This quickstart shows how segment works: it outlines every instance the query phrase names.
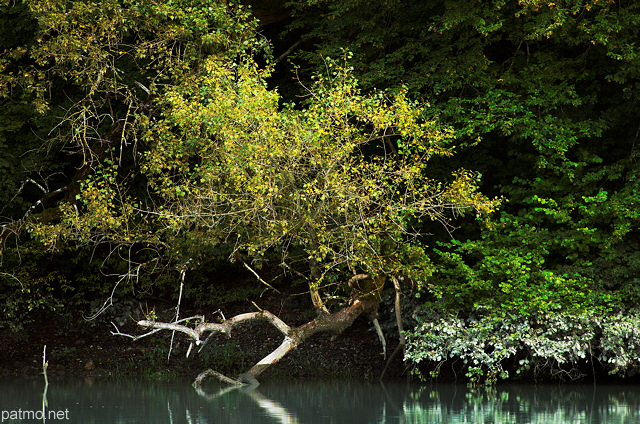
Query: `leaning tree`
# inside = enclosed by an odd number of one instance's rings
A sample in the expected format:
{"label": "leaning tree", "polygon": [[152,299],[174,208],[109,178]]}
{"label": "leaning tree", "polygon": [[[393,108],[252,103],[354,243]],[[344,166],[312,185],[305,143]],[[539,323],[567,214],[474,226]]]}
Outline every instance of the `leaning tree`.
{"label": "leaning tree", "polygon": [[[427,176],[430,157],[453,154],[449,130],[426,118],[425,106],[413,101],[405,91],[361,93],[345,62],[326,59],[326,71],[305,88],[307,95],[299,104],[285,103],[274,89],[268,88],[269,67],[257,65],[256,52],[261,40],[246,35],[256,27],[238,9],[215,2],[182,1],[170,3],[109,1],[99,7],[69,1],[66,13],[81,21],[67,26],[58,8],[45,9],[50,2],[35,2],[33,7],[44,28],[39,66],[70,69],[84,94],[57,126],[68,130],[59,136],[86,158],[75,181],[74,193],[56,204],[56,220],[27,221],[31,233],[53,249],[61,238],[82,243],[105,243],[127,252],[146,251],[144,263],[129,255],[131,275],[144,272],[146,266],[163,261],[177,265],[182,272],[205,261],[210,252],[225,249],[231,262],[238,261],[251,269],[252,263],[266,258],[307,281],[316,319],[294,328],[266,310],[238,315],[220,322],[207,322],[203,317],[194,325],[176,317],[173,322],[139,321],[141,327],[182,332],[198,345],[211,333],[228,333],[247,320],[267,320],[284,335],[282,344],[235,381],[254,382],[263,371],[317,332],[340,334],[363,314],[375,321],[381,292],[388,280],[399,294],[401,281],[425,282],[432,269],[423,249],[425,222],[436,222],[451,230],[456,215],[467,212],[480,215],[490,212],[496,205],[477,191],[477,175],[464,169],[453,173],[447,181],[435,181]],[[95,37],[77,37],[97,31],[81,23],[88,16],[101,17],[106,6],[111,16]],[[341,291],[345,301],[337,305],[327,303],[326,283],[341,275],[331,292]],[[143,14],[154,17],[143,24],[130,18]],[[207,370],[197,380],[214,373]],[[269,56],[262,51],[259,62]]]}

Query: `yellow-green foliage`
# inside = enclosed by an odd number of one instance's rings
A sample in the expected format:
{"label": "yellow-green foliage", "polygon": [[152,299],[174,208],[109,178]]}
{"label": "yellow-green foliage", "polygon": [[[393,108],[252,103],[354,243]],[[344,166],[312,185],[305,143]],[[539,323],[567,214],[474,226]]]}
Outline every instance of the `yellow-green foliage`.
{"label": "yellow-green foliage", "polygon": [[293,260],[289,255],[294,247],[302,247],[309,258],[323,264],[324,270],[356,269],[371,273],[388,272],[407,272],[406,255],[412,249],[409,221],[415,219],[449,221],[449,210],[489,213],[496,204],[476,192],[476,175],[467,171],[458,171],[446,185],[424,177],[430,156],[451,154],[446,145],[449,133],[435,122],[423,120],[423,108],[409,100],[404,92],[392,95],[382,93],[362,94],[346,68],[329,61],[330,75],[317,79],[317,84],[309,89],[309,101],[301,105],[280,105],[277,92],[267,88],[263,80],[264,72],[250,62],[230,65],[213,57],[207,60],[204,73],[168,92],[165,101],[165,120],[150,123],[146,135],[154,144],[147,154],[144,169],[163,204],[161,218],[168,231],[205,231],[211,244],[223,240],[235,242],[235,250],[261,256],[266,250],[285,246],[282,263]]}
{"label": "yellow-green foliage", "polygon": [[[276,90],[267,88],[268,69],[257,66],[252,48],[260,42],[247,36],[255,26],[241,13],[229,13],[225,6],[211,2],[209,9],[186,0],[177,3],[109,1],[100,5],[50,1],[31,5],[48,36],[34,55],[43,65],[51,60],[68,69],[70,78],[85,89],[87,97],[72,108],[65,119],[74,145],[86,150],[91,172],[82,180],[76,203],[63,205],[60,223],[32,225],[33,233],[52,246],[61,236],[86,241],[162,246],[164,258],[198,258],[205,247],[228,245],[232,252],[258,257],[269,251],[281,251],[281,264],[293,267],[301,261],[312,263],[312,286],[328,271],[355,271],[378,275],[385,273],[424,277],[431,271],[412,224],[429,219],[446,225],[457,213],[468,211],[482,215],[492,211],[496,204],[476,191],[477,174],[461,169],[443,183],[425,177],[430,157],[449,154],[450,130],[427,118],[426,107],[411,100],[406,91],[362,93],[346,62],[326,61],[326,73],[316,78],[302,104],[283,104]],[[121,125],[116,137],[101,132],[102,121],[115,119],[111,111],[118,110]],[[86,17],[102,6],[106,16],[91,26]],[[107,153],[94,153],[98,144],[108,145]],[[98,98],[110,107],[99,114]],[[113,98],[121,99],[117,107],[108,102]]]}

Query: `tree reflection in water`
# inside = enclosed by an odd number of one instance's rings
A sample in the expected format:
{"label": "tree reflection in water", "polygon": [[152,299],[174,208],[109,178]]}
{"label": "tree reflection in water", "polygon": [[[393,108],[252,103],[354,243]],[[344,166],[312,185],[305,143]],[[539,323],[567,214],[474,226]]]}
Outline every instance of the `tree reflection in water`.
{"label": "tree reflection in water", "polygon": [[[423,385],[403,383],[375,383],[335,382],[265,383],[258,387],[231,387],[216,383],[205,384],[199,392],[186,382],[160,382],[121,380],[98,380],[94,382],[74,381],[49,381],[48,394],[48,410],[69,410],[69,422],[122,424],[148,422],[177,424],[294,423],[473,423],[480,424],[523,423],[628,424],[640,422],[640,386],[560,386],[506,385],[491,389],[472,390],[463,385]],[[0,381],[0,404],[3,410],[39,410],[42,406],[43,381],[39,380]]]}

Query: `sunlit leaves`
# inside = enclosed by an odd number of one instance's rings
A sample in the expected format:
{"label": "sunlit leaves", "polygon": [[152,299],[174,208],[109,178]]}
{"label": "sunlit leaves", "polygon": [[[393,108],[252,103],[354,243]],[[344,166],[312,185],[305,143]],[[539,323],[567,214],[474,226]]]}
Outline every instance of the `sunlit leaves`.
{"label": "sunlit leaves", "polygon": [[284,246],[282,263],[304,259],[290,256],[299,249],[321,265],[323,270],[336,269],[399,273],[421,268],[407,262],[413,238],[410,222],[417,219],[437,220],[446,225],[451,217],[446,210],[490,212],[495,203],[478,194],[474,174],[462,171],[453,177],[451,184],[441,185],[426,178],[425,171],[430,156],[451,154],[445,145],[450,134],[436,123],[425,119],[425,112],[401,92],[390,97],[383,93],[361,94],[348,69],[331,61],[332,73],[327,77],[318,77],[305,104],[279,106],[277,93],[267,89],[262,79],[262,72],[251,63],[237,63],[232,66],[218,61],[208,61],[205,74],[170,91],[166,98],[165,120],[149,125],[149,135],[158,142],[148,153],[144,168],[166,204],[164,214],[174,231],[188,231],[192,228],[206,228],[214,240],[229,240],[238,252],[259,255],[270,249]]}

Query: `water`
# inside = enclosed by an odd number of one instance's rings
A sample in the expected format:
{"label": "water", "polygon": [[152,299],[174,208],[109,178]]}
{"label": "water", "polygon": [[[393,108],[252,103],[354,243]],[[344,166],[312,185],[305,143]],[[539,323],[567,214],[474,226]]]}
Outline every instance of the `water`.
{"label": "water", "polygon": [[43,413],[47,423],[121,424],[138,423],[205,424],[239,423],[243,424],[262,423],[424,423],[523,424],[527,423],[562,424],[640,424],[640,386],[545,386],[519,385],[499,386],[494,389],[473,391],[462,385],[426,385],[399,383],[367,384],[348,382],[266,383],[255,389],[232,389],[213,382],[205,385],[206,392],[199,393],[186,382],[113,381],[52,381],[47,389],[46,398],[47,405],[43,406],[43,382],[39,380],[0,381],[0,422],[5,423],[42,422]]}

